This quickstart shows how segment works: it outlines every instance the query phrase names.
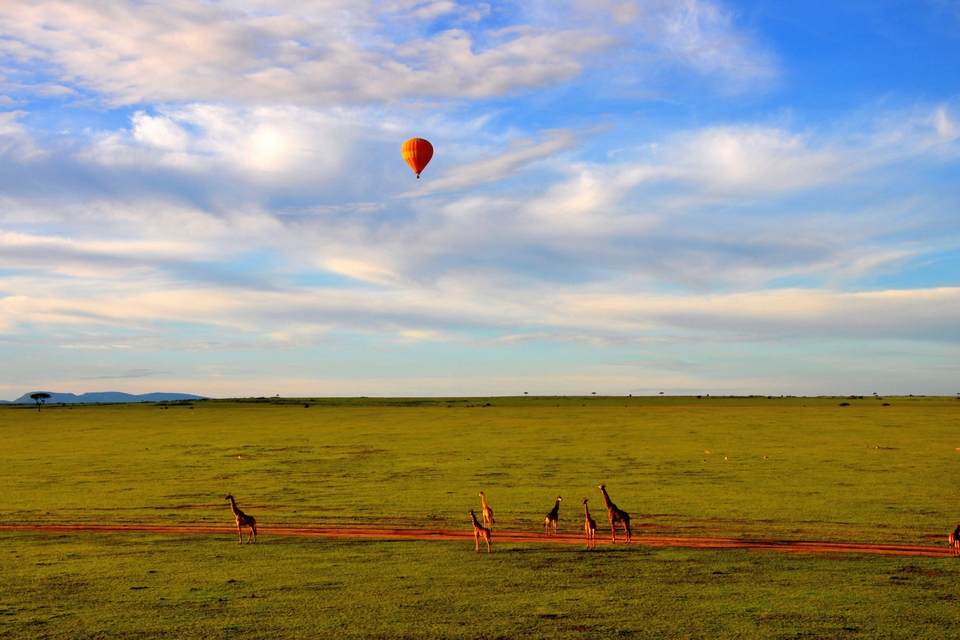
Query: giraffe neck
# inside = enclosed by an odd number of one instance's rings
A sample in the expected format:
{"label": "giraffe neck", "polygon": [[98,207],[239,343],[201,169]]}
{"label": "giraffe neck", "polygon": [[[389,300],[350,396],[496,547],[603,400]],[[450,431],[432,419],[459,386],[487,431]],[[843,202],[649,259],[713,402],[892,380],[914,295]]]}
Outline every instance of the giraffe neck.
{"label": "giraffe neck", "polygon": [[585,502],[584,504],[585,516],[589,521],[590,517],[588,506]]}
{"label": "giraffe neck", "polygon": [[615,508],[610,500],[605,488],[601,489],[605,505],[608,510]]}
{"label": "giraffe neck", "polygon": [[234,499],[232,497],[230,498],[231,508],[234,514],[238,516],[243,514],[242,512],[237,506]]}
{"label": "giraffe neck", "polygon": [[482,528],[476,517],[474,513],[471,513],[471,516],[474,527],[478,528]]}

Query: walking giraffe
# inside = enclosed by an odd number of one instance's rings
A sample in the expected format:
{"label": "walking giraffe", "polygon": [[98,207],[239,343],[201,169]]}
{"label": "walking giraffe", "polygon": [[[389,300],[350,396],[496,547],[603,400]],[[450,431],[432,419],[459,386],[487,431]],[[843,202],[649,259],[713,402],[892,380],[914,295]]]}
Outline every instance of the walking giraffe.
{"label": "walking giraffe", "polygon": [[544,522],[546,536],[550,534],[550,526],[553,525],[553,533],[556,535],[559,516],[559,509],[562,498],[558,496],[553,508],[546,516]]}
{"label": "walking giraffe", "polygon": [[625,531],[626,539],[627,544],[631,541],[630,518],[628,514],[617,507],[610,499],[605,488],[605,484],[601,483],[599,487],[602,493],[605,505],[607,509],[611,527],[612,541],[615,545],[616,539],[616,523],[620,522]]}
{"label": "walking giraffe", "polygon": [[485,497],[484,492],[480,491],[479,496],[482,502],[483,525],[492,530],[492,526],[495,522],[493,518],[493,512],[487,503]]}
{"label": "walking giraffe", "polygon": [[948,537],[948,541],[952,549],[953,555],[956,556],[960,555],[960,522],[954,530]]}
{"label": "walking giraffe", "polygon": [[469,513],[471,517],[473,526],[476,545],[476,551],[478,554],[480,549],[479,544],[481,537],[485,540],[489,554],[491,550],[491,533],[490,529],[485,527],[479,523],[475,515],[474,510],[471,509]]}
{"label": "walking giraffe", "polygon": [[257,531],[255,518],[246,514],[239,509],[232,494],[228,494],[224,499],[230,501],[232,510],[235,516],[236,525],[238,530],[238,543],[242,544],[242,527],[247,527],[251,530],[248,536],[247,542],[256,542]]}
{"label": "walking giraffe", "polygon": [[582,502],[584,507],[585,517],[584,529],[587,542],[587,549],[595,548],[596,522],[590,515],[587,503],[588,503],[588,498],[583,498]]}

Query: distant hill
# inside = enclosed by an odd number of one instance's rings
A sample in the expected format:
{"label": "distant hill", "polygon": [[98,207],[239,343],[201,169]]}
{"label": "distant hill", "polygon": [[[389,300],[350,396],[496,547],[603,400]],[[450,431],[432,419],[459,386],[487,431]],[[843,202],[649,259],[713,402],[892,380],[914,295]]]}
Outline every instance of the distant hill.
{"label": "distant hill", "polygon": [[[157,402],[183,400],[201,400],[206,398],[200,396],[177,393],[160,393],[160,392],[137,395],[119,392],[90,392],[79,395],[68,393],[45,392],[52,396],[44,401],[49,404],[58,403],[72,404],[77,403],[122,403],[145,402]],[[29,396],[38,391],[30,391],[12,402],[16,403],[32,403],[36,402]]]}

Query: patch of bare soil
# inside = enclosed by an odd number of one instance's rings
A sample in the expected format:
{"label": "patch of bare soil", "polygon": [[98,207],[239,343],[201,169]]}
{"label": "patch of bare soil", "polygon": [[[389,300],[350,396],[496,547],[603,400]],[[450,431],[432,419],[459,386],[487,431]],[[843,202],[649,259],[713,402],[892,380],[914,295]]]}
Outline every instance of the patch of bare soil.
{"label": "patch of bare soil", "polygon": [[[746,539],[650,535],[633,535],[631,546],[674,547],[701,549],[747,549],[755,551],[774,551],[799,554],[818,554],[851,553],[902,556],[944,557],[951,555],[950,547],[942,547],[871,543],[781,540],[750,540]],[[396,529],[367,527],[259,527],[260,535],[275,536],[318,537],[336,539],[404,540],[415,541],[473,541],[473,533],[469,530]],[[94,532],[103,533],[150,533],[162,535],[236,535],[236,528],[225,526],[182,525],[178,526],[123,524],[94,524],[42,525],[20,524],[16,525],[0,525],[0,531],[30,531],[54,533]],[[547,535],[529,532],[493,531],[493,541],[502,543],[525,544],[585,545],[584,537],[574,534]],[[611,545],[612,541],[598,536],[597,545]],[[623,545],[623,540],[619,538],[616,544]]]}

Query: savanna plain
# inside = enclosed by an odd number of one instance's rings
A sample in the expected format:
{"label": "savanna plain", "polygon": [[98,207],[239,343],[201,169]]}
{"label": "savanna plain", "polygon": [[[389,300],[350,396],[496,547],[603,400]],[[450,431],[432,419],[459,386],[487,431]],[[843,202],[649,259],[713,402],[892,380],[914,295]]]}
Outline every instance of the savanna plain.
{"label": "savanna plain", "polygon": [[[260,399],[93,406],[0,407],[0,638],[287,638],[346,637],[554,638],[607,637],[871,638],[960,637],[960,560],[946,554],[946,538],[960,517],[955,469],[960,461],[960,399],[950,398],[585,397],[428,399]],[[830,541],[925,546],[944,553],[935,557],[647,546],[643,539],[662,535],[776,541]],[[593,550],[536,536],[527,542],[498,542],[498,532],[543,532],[543,517],[561,494],[560,533],[582,533],[582,498],[588,498],[601,543]],[[370,538],[278,535],[283,528],[461,530],[463,540],[400,541]],[[469,509],[480,511],[480,490],[494,509],[493,553],[475,553]],[[634,544],[612,544],[600,484],[604,482],[613,501],[632,516]],[[227,494],[259,522],[259,542],[239,545]],[[56,525],[126,525],[131,531],[43,529]],[[173,527],[166,533],[134,530],[143,524]]]}

